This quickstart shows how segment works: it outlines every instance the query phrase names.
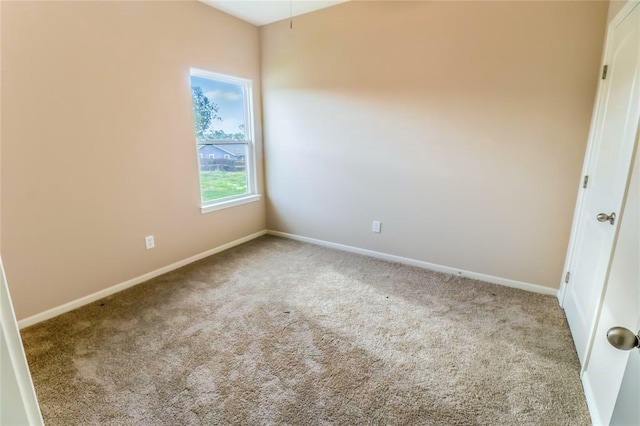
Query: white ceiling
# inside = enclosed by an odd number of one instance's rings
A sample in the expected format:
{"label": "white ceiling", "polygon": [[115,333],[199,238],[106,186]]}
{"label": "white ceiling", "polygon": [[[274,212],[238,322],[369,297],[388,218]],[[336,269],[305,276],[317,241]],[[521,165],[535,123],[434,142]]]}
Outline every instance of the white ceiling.
{"label": "white ceiling", "polygon": [[280,20],[310,12],[335,5],[350,0],[200,0],[201,2],[253,24],[259,26],[275,22]]}

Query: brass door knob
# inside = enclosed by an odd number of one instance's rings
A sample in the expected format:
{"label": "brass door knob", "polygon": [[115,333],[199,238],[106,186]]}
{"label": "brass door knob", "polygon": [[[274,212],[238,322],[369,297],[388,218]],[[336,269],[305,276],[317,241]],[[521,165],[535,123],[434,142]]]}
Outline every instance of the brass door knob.
{"label": "brass door knob", "polygon": [[640,331],[638,335],[634,334],[631,330],[623,327],[614,327],[609,329],[607,333],[607,339],[611,345],[618,349],[623,350],[629,350],[640,347]]}
{"label": "brass door knob", "polygon": [[601,213],[597,215],[597,220],[600,222],[607,222],[607,221],[612,225],[614,224],[616,216],[615,212],[614,212],[609,215],[605,213]]}

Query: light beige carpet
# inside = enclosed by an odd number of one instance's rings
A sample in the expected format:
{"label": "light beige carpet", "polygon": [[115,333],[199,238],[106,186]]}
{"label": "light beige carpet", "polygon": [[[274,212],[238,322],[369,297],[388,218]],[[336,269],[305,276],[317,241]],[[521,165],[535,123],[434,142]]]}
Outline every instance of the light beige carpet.
{"label": "light beige carpet", "polygon": [[578,374],[580,369],[563,312],[554,298],[273,237],[263,237],[22,331],[23,339],[46,425],[215,425],[219,424],[360,425],[450,425],[477,424],[500,425],[531,424],[585,425],[590,422]]}

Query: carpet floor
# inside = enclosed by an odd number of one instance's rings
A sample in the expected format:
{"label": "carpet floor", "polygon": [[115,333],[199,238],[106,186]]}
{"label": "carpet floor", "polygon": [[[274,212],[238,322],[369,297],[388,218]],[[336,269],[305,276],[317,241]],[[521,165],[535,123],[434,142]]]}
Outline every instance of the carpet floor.
{"label": "carpet floor", "polygon": [[590,420],[579,376],[579,365],[565,318],[555,298],[283,239],[265,236],[182,268],[96,302],[23,330],[22,337],[46,425],[215,425],[222,424],[357,425],[498,425],[533,424],[586,425]]}

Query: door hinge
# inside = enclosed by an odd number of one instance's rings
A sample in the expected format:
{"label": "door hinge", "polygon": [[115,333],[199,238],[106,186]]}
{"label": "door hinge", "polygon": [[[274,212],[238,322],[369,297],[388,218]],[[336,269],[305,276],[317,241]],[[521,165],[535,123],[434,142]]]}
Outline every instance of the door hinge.
{"label": "door hinge", "polygon": [[565,279],[565,283],[568,283],[570,279],[570,273],[569,270],[566,274]]}
{"label": "door hinge", "polygon": [[587,188],[589,177],[588,175],[585,175],[583,181],[583,188]]}
{"label": "door hinge", "polygon": [[606,79],[607,74],[608,70],[608,65],[604,65],[603,68],[602,74],[602,78],[603,80]]}

